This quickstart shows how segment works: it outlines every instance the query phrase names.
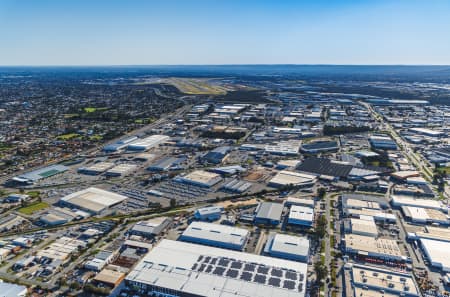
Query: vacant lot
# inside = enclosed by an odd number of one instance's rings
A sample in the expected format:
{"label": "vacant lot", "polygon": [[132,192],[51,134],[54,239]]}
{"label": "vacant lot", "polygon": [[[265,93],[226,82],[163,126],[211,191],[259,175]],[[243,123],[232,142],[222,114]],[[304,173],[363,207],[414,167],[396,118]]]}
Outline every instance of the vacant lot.
{"label": "vacant lot", "polygon": [[30,215],[39,210],[47,208],[49,206],[47,203],[43,202],[37,202],[21,208],[17,210],[21,213],[26,215]]}

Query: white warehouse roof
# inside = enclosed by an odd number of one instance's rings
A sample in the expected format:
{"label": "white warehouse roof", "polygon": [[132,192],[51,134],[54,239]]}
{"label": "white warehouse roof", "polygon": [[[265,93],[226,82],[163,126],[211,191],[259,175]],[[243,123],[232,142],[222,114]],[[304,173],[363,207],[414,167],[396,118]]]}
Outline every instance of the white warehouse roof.
{"label": "white warehouse roof", "polygon": [[88,210],[97,213],[102,211],[127,199],[127,197],[119,194],[93,187],[91,187],[84,190],[73,193],[61,198],[61,200],[74,206],[79,208]]}
{"label": "white warehouse roof", "polygon": [[181,237],[187,237],[194,238],[207,241],[218,242],[240,246],[244,244],[248,237],[249,231],[245,229],[229,226],[211,223],[203,222],[192,222],[183,233]]}
{"label": "white warehouse roof", "polygon": [[[152,250],[147,254],[125,279],[132,284],[147,284],[155,287],[164,288],[195,295],[213,297],[236,297],[240,296],[267,297],[305,297],[307,265],[303,263],[216,248],[164,239]],[[255,280],[255,275],[262,275]],[[211,270],[205,269],[212,265]]]}

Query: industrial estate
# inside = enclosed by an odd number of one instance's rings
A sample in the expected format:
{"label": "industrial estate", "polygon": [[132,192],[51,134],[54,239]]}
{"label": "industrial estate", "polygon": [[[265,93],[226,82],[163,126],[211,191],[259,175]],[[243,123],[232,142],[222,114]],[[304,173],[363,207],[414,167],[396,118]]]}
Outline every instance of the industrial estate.
{"label": "industrial estate", "polygon": [[283,75],[224,74],[204,75],[157,71],[138,68],[134,71],[68,70],[52,73],[20,69],[0,71],[0,156],[1,160],[0,247],[0,296],[90,296],[269,297],[344,296],[350,297],[399,296],[448,296],[450,281],[450,231],[448,175],[450,171],[450,106],[443,103],[450,96],[448,83],[417,82],[417,77],[405,77],[402,82],[369,78],[365,81]]}

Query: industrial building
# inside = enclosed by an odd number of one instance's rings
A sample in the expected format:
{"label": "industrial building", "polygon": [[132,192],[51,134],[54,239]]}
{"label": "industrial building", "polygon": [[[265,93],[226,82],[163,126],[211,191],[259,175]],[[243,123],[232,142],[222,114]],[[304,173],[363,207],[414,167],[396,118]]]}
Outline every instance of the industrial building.
{"label": "industrial building", "polygon": [[137,136],[130,136],[132,137],[125,138],[113,143],[104,146],[103,151],[110,153],[119,151],[120,150],[125,148],[132,142],[138,139]]}
{"label": "industrial building", "polygon": [[228,192],[239,193],[243,193],[249,190],[252,186],[252,184],[248,182],[240,180],[236,178],[237,179],[233,179],[225,183],[221,188],[223,190]]}
{"label": "industrial building", "polygon": [[99,175],[114,167],[115,165],[115,163],[111,162],[97,162],[99,163],[94,163],[93,165],[86,167],[82,167],[77,170],[78,173],[89,175]]}
{"label": "industrial building", "polygon": [[313,225],[314,219],[314,208],[312,208],[304,206],[292,205],[289,212],[288,223],[289,224],[299,226],[311,227]]}
{"label": "industrial building", "polygon": [[178,240],[189,242],[235,250],[243,250],[249,236],[249,231],[245,229],[205,222],[192,222],[180,236]]}
{"label": "industrial building", "polygon": [[105,175],[107,176],[114,177],[124,176],[133,172],[137,169],[138,166],[134,164],[119,164],[106,171]]}
{"label": "industrial building", "polygon": [[94,277],[93,281],[100,284],[104,285],[108,287],[113,288],[119,285],[125,277],[125,273],[118,271],[117,271],[110,269],[105,268],[99,273]]}
{"label": "industrial building", "polygon": [[381,296],[392,296],[419,297],[421,294],[415,281],[412,275],[407,273],[379,268],[379,267],[355,264],[347,263],[345,267],[345,277],[346,287],[350,288],[353,292],[352,296],[366,297]]}
{"label": "industrial building", "polygon": [[450,272],[450,259],[449,254],[450,246],[450,242],[446,241],[442,241],[422,238],[420,241],[421,247],[430,264],[434,267],[439,269],[445,272]]}
{"label": "industrial building", "polygon": [[346,233],[350,233],[358,235],[374,237],[378,237],[378,230],[373,217],[369,216],[360,216],[359,220],[358,218],[352,218],[344,221],[344,230]]}
{"label": "industrial building", "polygon": [[257,206],[256,211],[256,213],[254,219],[254,224],[272,225],[276,225],[280,224],[282,212],[283,212],[283,204],[268,202],[262,202]]}
{"label": "industrial building", "polygon": [[223,207],[215,206],[207,206],[209,207],[205,207],[197,209],[194,213],[194,215],[195,219],[205,221],[214,221],[220,219],[221,216],[224,209]]}
{"label": "industrial building", "polygon": [[308,239],[305,237],[294,236],[276,233],[271,233],[268,238],[267,242],[264,249],[264,253],[273,257],[281,258],[290,260],[303,262],[307,263],[309,256],[309,248],[310,244]]}
{"label": "industrial building", "polygon": [[132,151],[146,151],[159,145],[168,141],[169,137],[165,135],[153,135],[142,139],[138,139],[128,144],[127,149],[127,150]]}
{"label": "industrial building", "polygon": [[410,128],[409,131],[414,132],[414,133],[424,135],[430,137],[435,137],[437,138],[445,136],[445,134],[443,131],[433,130],[425,128],[416,127],[414,128]]}
{"label": "industrial building", "polygon": [[420,207],[406,206],[402,206],[401,209],[404,217],[412,222],[419,224],[431,224],[436,223],[442,225],[449,225],[449,220],[448,215],[444,214],[442,211],[434,209],[429,209]]}
{"label": "industrial building", "polygon": [[28,290],[26,286],[19,285],[5,282],[2,280],[0,280],[0,294],[1,296],[10,297],[24,297],[28,295]]}
{"label": "industrial building", "polygon": [[196,170],[184,176],[180,175],[174,178],[174,181],[183,183],[190,184],[202,187],[206,187],[208,188],[213,186],[220,182],[222,179],[220,175],[215,173],[209,172],[202,170]]}
{"label": "industrial building", "polygon": [[151,219],[144,221],[140,221],[135,224],[130,230],[130,234],[135,235],[137,235],[150,238],[160,234],[162,232],[168,227],[172,221],[170,218],[166,217],[159,217]]}
{"label": "industrial building", "polygon": [[400,195],[391,195],[391,202],[392,206],[400,208],[400,207],[405,206],[420,207],[424,208],[440,210],[444,211],[447,209],[446,208],[440,201],[431,199],[421,199],[408,196]]}
{"label": "industrial building", "polygon": [[369,138],[370,146],[375,149],[390,150],[397,150],[397,146],[395,142],[391,137],[386,135],[384,136],[376,135],[374,135]]}
{"label": "industrial building", "polygon": [[186,160],[186,158],[166,157],[163,158],[150,165],[148,168],[149,171],[167,171],[171,170],[180,169],[180,164]]}
{"label": "industrial building", "polygon": [[98,214],[105,210],[126,200],[127,197],[119,194],[93,187],[70,194],[60,199],[60,203],[66,205],[84,210],[94,214]]}
{"label": "industrial building", "polygon": [[170,225],[172,221],[170,218],[166,217],[158,217],[156,218],[151,219],[144,221],[140,221],[135,224],[130,230],[129,233],[133,235],[136,235],[145,237],[150,238],[160,234],[162,232]]}
{"label": "industrial building", "polygon": [[234,296],[275,297],[283,296],[296,297],[304,297],[306,289],[307,265],[303,263],[211,247],[177,241],[165,240],[149,252],[126,277],[125,283],[128,288],[137,288],[146,294],[154,294],[159,295],[208,297],[217,296],[228,297]]}
{"label": "industrial building", "polygon": [[295,205],[300,206],[304,206],[312,208],[314,208],[315,202],[313,198],[301,198],[291,197],[287,197],[287,198],[285,201],[284,205],[288,207]]}
{"label": "industrial building", "polygon": [[299,154],[299,151],[301,143],[300,141],[291,140],[289,141],[281,141],[274,144],[269,144],[264,147],[265,152],[275,155],[290,156],[295,156]]}
{"label": "industrial building", "polygon": [[68,170],[68,167],[58,164],[56,165],[52,165],[42,168],[31,171],[13,178],[13,181],[17,183],[24,184],[32,184],[43,179],[62,173]]}
{"label": "industrial building", "polygon": [[269,186],[274,187],[281,187],[289,185],[303,187],[309,187],[313,185],[316,181],[316,176],[308,174],[290,171],[284,170],[277,173],[269,182]]}
{"label": "industrial building", "polygon": [[404,262],[408,259],[400,249],[396,241],[392,239],[376,238],[372,237],[353,234],[346,234],[344,237],[345,247],[345,251],[350,254],[358,256],[362,256],[372,258],[377,258],[382,260],[391,261],[395,261]]}
{"label": "industrial building", "polygon": [[314,141],[316,142],[306,143],[301,146],[301,151],[302,153],[311,154],[315,154],[329,152],[337,152],[339,149],[339,145],[337,141]]}
{"label": "industrial building", "polygon": [[227,154],[231,151],[231,147],[225,146],[221,147],[219,147],[212,150],[204,155],[203,158],[206,161],[210,163],[217,164],[218,164],[222,163],[225,158],[226,158]]}

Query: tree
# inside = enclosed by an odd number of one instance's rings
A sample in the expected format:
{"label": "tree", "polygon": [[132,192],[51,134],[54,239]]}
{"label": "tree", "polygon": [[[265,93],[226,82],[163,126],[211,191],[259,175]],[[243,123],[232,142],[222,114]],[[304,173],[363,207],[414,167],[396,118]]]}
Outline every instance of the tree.
{"label": "tree", "polygon": [[317,283],[323,282],[321,281],[324,280],[328,274],[328,270],[326,266],[320,261],[319,261],[314,264],[314,270],[316,275],[316,279]]}
{"label": "tree", "polygon": [[326,227],[328,223],[326,218],[324,214],[320,215],[318,219],[317,224],[315,231],[316,236],[319,238],[323,238],[326,234]]}
{"label": "tree", "polygon": [[326,193],[326,189],[322,187],[319,187],[317,193],[318,191],[318,196],[322,201],[325,197]]}
{"label": "tree", "polygon": [[177,203],[176,199],[175,198],[171,198],[173,199],[170,199],[170,207],[172,208],[176,207]]}

